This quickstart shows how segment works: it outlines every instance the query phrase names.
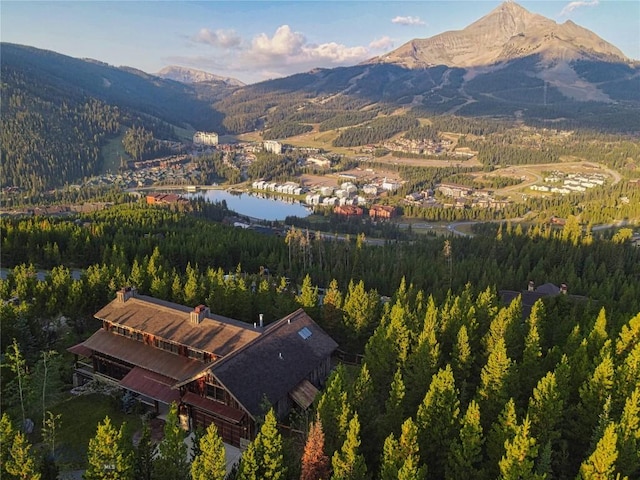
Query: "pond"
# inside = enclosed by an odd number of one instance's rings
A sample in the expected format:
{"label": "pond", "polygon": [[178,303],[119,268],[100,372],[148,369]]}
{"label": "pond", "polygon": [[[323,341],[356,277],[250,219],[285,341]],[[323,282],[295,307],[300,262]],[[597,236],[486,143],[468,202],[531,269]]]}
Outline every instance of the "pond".
{"label": "pond", "polygon": [[263,194],[243,193],[234,193],[224,190],[209,190],[200,192],[183,194],[187,198],[194,198],[200,196],[213,203],[225,201],[229,209],[243,215],[258,219],[271,221],[282,220],[289,216],[306,217],[312,213],[310,207],[296,200],[289,199],[285,197],[277,198]]}

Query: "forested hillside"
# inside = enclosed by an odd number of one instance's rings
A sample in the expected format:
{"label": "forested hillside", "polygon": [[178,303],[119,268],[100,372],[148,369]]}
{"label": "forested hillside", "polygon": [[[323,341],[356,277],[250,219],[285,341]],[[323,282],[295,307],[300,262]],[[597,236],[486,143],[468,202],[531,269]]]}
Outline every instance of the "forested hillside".
{"label": "forested hillside", "polygon": [[145,128],[158,139],[175,139],[171,125],[215,130],[220,127],[221,117],[204,101],[199,100],[196,93],[183,84],[159,79],[138,71],[115,68],[98,62],[81,60],[38,49],[3,43],[1,47],[2,59],[1,149],[0,186],[17,186],[29,191],[41,192],[52,187],[79,182],[84,178],[96,174],[102,166],[101,148],[111,139],[133,127]]}

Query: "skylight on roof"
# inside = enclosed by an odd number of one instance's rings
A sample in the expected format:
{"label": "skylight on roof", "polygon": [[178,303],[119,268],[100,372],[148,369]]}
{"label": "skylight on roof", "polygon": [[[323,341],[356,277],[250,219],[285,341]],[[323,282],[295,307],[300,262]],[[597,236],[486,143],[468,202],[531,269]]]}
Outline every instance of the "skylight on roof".
{"label": "skylight on roof", "polygon": [[304,327],[302,329],[298,331],[298,333],[303,340],[305,340],[309,338],[312,334],[311,330],[308,329],[310,328]]}

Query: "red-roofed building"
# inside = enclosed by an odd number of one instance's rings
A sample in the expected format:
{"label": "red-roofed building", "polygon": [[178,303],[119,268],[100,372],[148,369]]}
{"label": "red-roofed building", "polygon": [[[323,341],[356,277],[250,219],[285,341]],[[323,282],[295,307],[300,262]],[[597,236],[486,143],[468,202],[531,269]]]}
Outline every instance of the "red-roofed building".
{"label": "red-roofed building", "polygon": [[369,214],[371,218],[389,219],[390,218],[395,217],[397,212],[395,207],[386,205],[372,205],[369,210]]}
{"label": "red-roofed building", "polygon": [[187,199],[176,194],[157,193],[155,194],[147,195],[146,200],[147,204],[181,204],[190,202]]}
{"label": "red-roofed building", "polygon": [[334,213],[339,215],[348,216],[359,216],[363,215],[363,209],[359,207],[351,205],[342,205],[334,207]]}

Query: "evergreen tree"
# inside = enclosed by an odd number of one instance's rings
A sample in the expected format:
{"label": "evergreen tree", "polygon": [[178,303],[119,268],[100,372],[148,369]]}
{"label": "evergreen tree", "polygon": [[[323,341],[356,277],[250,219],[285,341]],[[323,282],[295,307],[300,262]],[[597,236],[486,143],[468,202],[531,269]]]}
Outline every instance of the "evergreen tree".
{"label": "evergreen tree", "polygon": [[195,306],[199,304],[204,300],[201,290],[202,281],[197,266],[192,268],[191,263],[188,263],[186,269],[186,279],[184,283],[184,300],[185,304]]}
{"label": "evergreen tree", "polygon": [[325,480],[329,478],[330,472],[330,460],[324,451],[324,435],[320,418],[311,423],[302,458],[302,464],[300,480]]}
{"label": "evergreen tree", "polygon": [[505,443],[512,440],[516,435],[518,427],[514,400],[510,399],[505,405],[497,420],[492,426],[487,438],[487,449],[485,468],[487,472],[488,478],[494,478],[499,475],[499,462],[505,454]]}
{"label": "evergreen tree", "polygon": [[616,406],[620,406],[620,403],[632,393],[634,389],[640,387],[640,343],[638,343],[628,352],[623,361],[616,369],[614,383],[615,381]]}
{"label": "evergreen tree", "polygon": [[346,433],[348,425],[348,419],[351,413],[345,388],[346,381],[345,378],[346,372],[343,365],[339,365],[331,374],[328,380],[324,391],[319,401],[317,411],[325,433],[325,451],[330,457],[342,444],[346,437]]}
{"label": "evergreen tree", "polygon": [[173,274],[173,280],[171,286],[171,298],[173,302],[180,304],[185,304],[184,293],[184,289],[180,277],[178,273],[174,271]]}
{"label": "evergreen tree", "polygon": [[590,333],[589,334],[588,339],[589,356],[593,358],[602,348],[605,342],[608,338],[607,330],[607,321],[605,307],[601,308]]}
{"label": "evergreen tree", "polygon": [[558,426],[564,411],[564,402],[556,381],[555,373],[550,372],[538,382],[538,383],[529,402],[528,416],[531,421],[531,432],[534,437],[537,438],[541,445],[545,445],[548,441],[555,442],[559,436]]}
{"label": "evergreen tree", "polygon": [[255,441],[250,443],[242,454],[239,463],[237,475],[237,480],[261,480],[260,471],[259,459],[257,450],[258,446]]}
{"label": "evergreen tree", "polygon": [[349,399],[351,404],[357,406],[360,417],[365,418],[367,421],[372,420],[377,416],[378,411],[374,394],[373,381],[372,383],[367,364],[363,363],[352,387],[352,391]]}
{"label": "evergreen tree", "polygon": [[153,460],[154,446],[151,437],[151,430],[148,422],[144,422],[142,428],[142,433],[139,441],[134,451],[134,478],[137,480],[151,480],[153,471]]}
{"label": "evergreen tree", "polygon": [[332,458],[332,463],[333,471],[332,480],[365,480],[367,472],[365,460],[363,455],[358,452],[361,444],[360,435],[360,424],[356,412],[349,423],[346,438],[340,450],[335,452]]}
{"label": "evergreen tree", "polygon": [[458,423],[459,407],[458,393],[450,365],[448,365],[433,376],[428,392],[418,410],[416,419],[420,449],[428,465],[430,474],[438,478],[443,478],[449,447],[455,436]]}
{"label": "evergreen tree", "polygon": [[631,394],[626,400],[625,404],[618,427],[618,446],[619,456],[616,465],[619,472],[623,475],[631,479],[640,477],[640,386],[637,386]]}
{"label": "evergreen tree", "polygon": [[465,414],[462,419],[459,437],[452,442],[449,452],[446,471],[446,478],[449,480],[455,480],[465,478],[472,478],[477,479],[482,478],[483,474],[481,470],[482,456],[482,448],[484,440],[482,428],[480,420],[480,412],[478,404],[472,400],[469,405]]}
{"label": "evergreen tree", "polygon": [[273,408],[267,414],[259,433],[242,455],[239,468],[238,475],[238,480],[281,480],[286,478],[286,468],[283,461],[283,447],[282,438],[277,429],[277,422]]}
{"label": "evergreen tree", "polygon": [[612,359],[610,353],[604,351],[604,355],[601,361],[595,368],[592,375],[581,387],[579,391],[581,402],[578,406],[578,422],[573,432],[574,436],[574,445],[582,450],[587,448],[588,442],[584,441],[590,438],[592,433],[598,422],[598,418],[603,410],[606,400],[611,396],[614,379],[614,368]]}
{"label": "evergreen tree", "polygon": [[500,405],[504,405],[510,397],[510,387],[512,362],[507,355],[505,343],[503,339],[498,339],[490,352],[486,365],[482,369],[480,377],[481,381],[478,391],[478,396],[481,409],[485,418],[485,425],[490,425],[497,416]]}
{"label": "evergreen tree", "polygon": [[338,286],[338,282],[334,279],[332,279],[327,290],[326,290],[322,305],[322,317],[324,325],[329,333],[340,333],[341,331],[342,308],[343,298]]}
{"label": "evergreen tree", "polygon": [[5,410],[0,418],[0,468],[4,469],[6,463],[10,456],[10,452],[16,432],[9,416]]}
{"label": "evergreen tree", "polygon": [[345,296],[343,307],[343,321],[347,334],[353,343],[353,346],[357,346],[362,340],[368,338],[373,330],[375,323],[375,317],[378,310],[379,302],[379,294],[374,290],[366,291],[362,280],[357,283],[350,281],[347,293]]}
{"label": "evergreen tree", "polygon": [[422,479],[426,478],[426,466],[419,466],[420,461],[418,444],[417,439],[417,427],[410,417],[402,424],[400,439],[396,441],[395,436],[392,432],[385,440],[383,450],[380,471],[380,480],[396,480],[403,474],[405,479],[411,473],[415,474],[414,479]]}
{"label": "evergreen tree", "polygon": [[407,320],[409,316],[409,312],[407,310],[407,306],[401,303],[402,300],[398,300],[391,308],[387,330],[387,337],[394,347],[397,365],[401,366],[405,363],[409,352],[411,332],[407,324]]}
{"label": "evergreen tree", "polygon": [[277,421],[274,410],[270,410],[265,417],[265,421],[262,426],[259,435],[260,452],[262,457],[263,477],[266,480],[280,480],[286,478],[286,469],[283,462],[283,444],[281,435],[277,429]]}
{"label": "evergreen tree", "polygon": [[466,326],[462,325],[459,330],[456,338],[456,342],[453,347],[452,360],[452,364],[455,380],[460,389],[462,403],[466,400],[469,388],[468,384],[474,362],[474,360],[469,342],[469,338]]}
{"label": "evergreen tree", "polygon": [[350,405],[354,405],[362,424],[361,436],[368,439],[363,445],[362,451],[367,461],[374,461],[379,455],[379,451],[381,442],[379,439],[381,436],[379,431],[382,423],[384,423],[380,417],[380,411],[374,390],[374,385],[369,375],[367,363],[363,363],[359,373],[354,383],[351,396],[349,397]]}
{"label": "evergreen tree", "polygon": [[505,454],[499,464],[501,474],[500,478],[506,480],[541,480],[545,477],[534,472],[534,463],[537,457],[537,447],[535,438],[531,437],[529,432],[530,424],[528,417],[525,417],[522,424],[517,427],[515,437],[511,440],[505,441]]}
{"label": "evergreen tree", "polygon": [[406,412],[415,412],[423,399],[428,387],[430,379],[437,371],[440,360],[440,346],[437,339],[438,317],[438,310],[431,295],[427,301],[427,305],[424,319],[423,328],[417,340],[417,346],[415,346],[407,359],[404,377],[406,389]]}
{"label": "evergreen tree", "polygon": [[[31,451],[31,445],[22,432],[17,432],[13,439],[13,442],[9,451],[9,455],[4,466],[5,471],[14,478],[22,480],[40,480],[41,474],[37,472],[35,459]],[[117,477],[109,477],[114,479]]]}
{"label": "evergreen tree", "polygon": [[383,432],[390,432],[399,433],[399,429],[403,418],[404,418],[404,404],[405,388],[400,368],[395,373],[390,390],[389,395],[385,404],[385,410],[383,426]]}
{"label": "evergreen tree", "polygon": [[485,349],[485,356],[490,356],[499,341],[504,341],[506,349],[510,355],[516,355],[523,343],[520,328],[522,316],[522,297],[520,296],[513,300],[509,306],[501,308],[491,322],[489,326],[489,330],[483,338],[483,342]]}
{"label": "evergreen tree", "polygon": [[615,351],[617,356],[621,356],[630,350],[640,342],[640,313],[639,313],[632,318],[631,318],[627,324],[623,325],[616,341]]}
{"label": "evergreen tree", "polygon": [[310,275],[308,274],[304,277],[300,293],[300,294],[296,296],[296,300],[300,306],[304,308],[308,312],[306,313],[312,314],[317,306],[318,302],[318,287],[313,286]]}
{"label": "evergreen tree", "polygon": [[153,464],[154,471],[153,478],[159,480],[187,480],[189,475],[189,465],[187,455],[187,446],[184,440],[186,435],[179,423],[177,404],[173,402],[168,413],[163,431],[164,435],[162,440],[158,446],[158,455]]}
{"label": "evergreen tree", "polygon": [[528,396],[541,375],[542,341],[540,334],[540,324],[544,314],[544,305],[541,299],[538,299],[533,306],[530,314],[526,321],[528,329],[524,342],[523,360],[519,368],[520,386],[520,390],[523,396]]}
{"label": "evergreen tree", "polygon": [[88,451],[88,467],[84,474],[84,480],[124,480],[133,479],[133,459],[131,454],[125,446],[123,437],[124,425],[118,430],[113,426],[109,417],[107,416],[102,423],[98,424],[96,434],[89,442]]}
{"label": "evergreen tree", "polygon": [[373,390],[376,394],[377,400],[379,404],[383,403],[393,378],[394,373],[398,365],[398,358],[392,341],[388,336],[389,331],[388,327],[385,323],[381,323],[375,330],[373,334],[369,339],[366,345],[363,363],[367,365],[373,386]]}
{"label": "evergreen tree", "polygon": [[426,467],[417,465],[415,457],[408,457],[399,469],[397,479],[400,480],[426,480]]}
{"label": "evergreen tree", "polygon": [[392,432],[385,440],[383,447],[383,450],[380,469],[380,480],[397,480],[399,468],[404,459],[399,457],[399,444]]}
{"label": "evergreen tree", "polygon": [[615,466],[618,455],[616,444],[617,440],[616,427],[614,423],[610,423],[606,428],[602,437],[598,442],[595,449],[591,455],[581,464],[579,472],[578,479],[583,480],[608,480],[614,478]]}
{"label": "evergreen tree", "polygon": [[218,433],[217,428],[213,422],[207,428],[205,435],[199,440],[199,448],[200,452],[193,460],[191,467],[191,480],[224,480],[226,475],[226,464],[224,443]]}

